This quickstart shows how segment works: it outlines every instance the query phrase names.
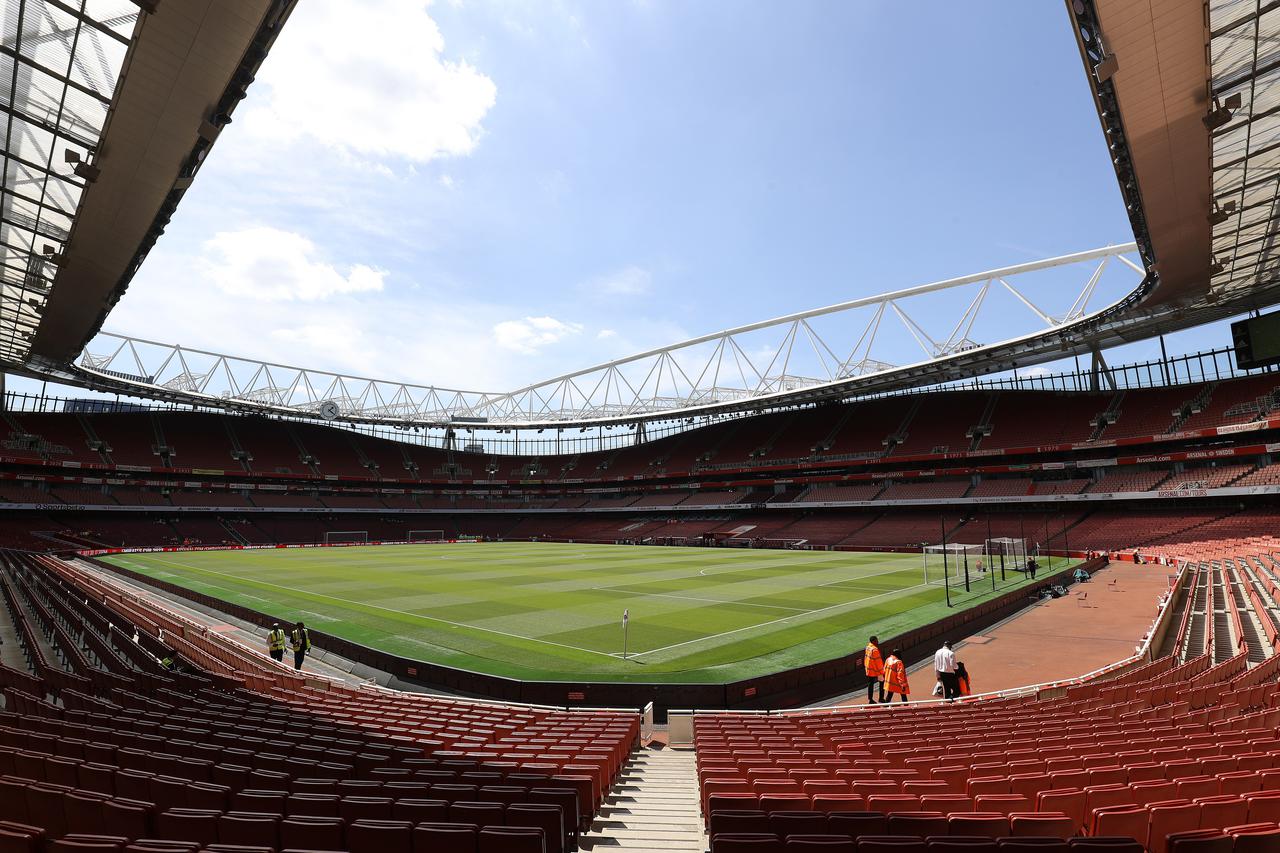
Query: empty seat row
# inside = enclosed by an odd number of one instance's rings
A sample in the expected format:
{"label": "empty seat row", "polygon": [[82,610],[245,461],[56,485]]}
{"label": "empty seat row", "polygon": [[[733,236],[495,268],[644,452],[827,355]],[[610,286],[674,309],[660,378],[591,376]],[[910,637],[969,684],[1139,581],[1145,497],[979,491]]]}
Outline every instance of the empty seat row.
{"label": "empty seat row", "polygon": [[995,812],[966,812],[947,815],[940,812],[908,812],[886,813],[871,811],[854,811],[825,814],[817,812],[789,811],[724,810],[712,812],[708,831],[713,838],[723,833],[737,834],[814,835],[832,834],[856,838],[865,835],[908,835],[931,836],[956,835],[996,838],[1007,836],[1052,836],[1065,839],[1075,835],[1077,828],[1071,818],[1061,813],[1037,812],[1006,814]]}
{"label": "empty seat row", "polygon": [[[76,833],[52,840],[41,827],[0,821],[0,851],[7,853],[198,853],[273,853],[277,851],[348,851],[352,853],[546,853],[542,831],[536,827],[488,826],[454,823],[413,823],[398,821],[358,821],[344,828],[340,834],[326,834],[323,827],[280,829],[279,837],[273,836],[266,822],[247,817],[228,821],[220,827],[223,836],[235,840],[205,842],[163,838],[130,838],[125,836],[93,833]],[[308,844],[300,847],[278,846],[286,838]]]}

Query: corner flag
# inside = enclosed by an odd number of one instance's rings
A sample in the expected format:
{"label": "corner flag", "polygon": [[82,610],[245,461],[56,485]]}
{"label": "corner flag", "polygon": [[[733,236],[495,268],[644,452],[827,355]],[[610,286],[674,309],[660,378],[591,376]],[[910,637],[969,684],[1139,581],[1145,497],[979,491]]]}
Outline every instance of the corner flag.
{"label": "corner flag", "polygon": [[629,626],[629,608],[624,610],[622,621],[622,625],[624,629],[623,650],[622,656],[625,661],[627,657],[627,645]]}

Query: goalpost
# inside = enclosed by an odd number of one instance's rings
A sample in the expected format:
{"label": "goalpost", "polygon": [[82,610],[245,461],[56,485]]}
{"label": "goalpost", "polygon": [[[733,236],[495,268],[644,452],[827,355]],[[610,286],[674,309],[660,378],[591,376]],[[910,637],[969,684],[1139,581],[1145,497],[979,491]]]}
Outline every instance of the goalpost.
{"label": "goalpost", "polygon": [[445,538],[443,529],[423,529],[421,530],[407,530],[406,541],[411,542],[443,542]]}
{"label": "goalpost", "polygon": [[986,547],[988,558],[988,565],[991,570],[1000,572],[1013,571],[1025,573],[1028,568],[1028,558],[1026,540],[1021,538],[1000,537],[986,540]]}
{"label": "goalpost", "polygon": [[361,530],[359,531],[326,531],[324,535],[324,544],[368,544],[368,531]]}
{"label": "goalpost", "polygon": [[979,544],[949,543],[945,545],[924,545],[922,551],[925,584],[963,583],[967,571],[974,576],[984,565],[985,545]]}

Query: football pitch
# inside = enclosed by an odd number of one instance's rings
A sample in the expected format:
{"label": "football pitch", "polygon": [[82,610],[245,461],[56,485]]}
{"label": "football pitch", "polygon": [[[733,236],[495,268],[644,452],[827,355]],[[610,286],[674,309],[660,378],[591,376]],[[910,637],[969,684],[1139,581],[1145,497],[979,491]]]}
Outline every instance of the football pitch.
{"label": "football pitch", "polygon": [[[947,615],[943,585],[926,582],[921,554],[901,554],[507,542],[157,553],[110,556],[105,561],[286,620],[301,620],[322,631],[409,658],[522,679],[699,682],[725,682],[829,659],[861,648],[870,633],[888,637]],[[957,609],[992,598],[992,580],[973,574],[973,591],[951,588]],[[1009,572],[998,593],[1026,583],[1021,574]],[[624,660],[623,610],[629,611]]]}

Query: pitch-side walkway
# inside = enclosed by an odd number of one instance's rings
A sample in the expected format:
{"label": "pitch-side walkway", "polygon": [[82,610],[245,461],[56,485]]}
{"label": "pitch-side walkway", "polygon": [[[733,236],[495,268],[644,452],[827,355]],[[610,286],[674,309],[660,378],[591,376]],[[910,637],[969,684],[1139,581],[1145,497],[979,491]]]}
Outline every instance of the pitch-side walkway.
{"label": "pitch-side walkway", "polygon": [[[956,639],[955,652],[970,674],[975,692],[984,693],[1080,676],[1132,655],[1156,617],[1159,598],[1168,589],[1171,567],[1117,563],[1096,572],[1090,582],[1069,586],[1069,596],[1043,601],[978,634]],[[930,699],[934,681],[931,657],[908,670],[913,699]],[[817,704],[864,704],[866,687]]]}
{"label": "pitch-side walkway", "polygon": [[[173,611],[263,654],[264,661],[271,661],[265,653],[265,631],[250,623],[239,620],[225,613],[193,604],[117,574],[103,570],[84,561],[76,560],[74,565],[129,593]],[[303,671],[350,684],[376,682],[387,686],[391,678],[384,672],[363,667],[339,656],[318,649],[305,660]],[[422,688],[397,682],[391,685],[398,689],[422,692],[431,692]],[[292,672],[292,653],[286,650],[286,661],[281,666]]]}
{"label": "pitch-side walkway", "polygon": [[700,814],[695,758],[692,751],[667,748],[641,748],[634,753],[592,825],[591,831],[583,836],[580,845],[584,852],[597,848],[642,853],[704,853],[708,845]]}

